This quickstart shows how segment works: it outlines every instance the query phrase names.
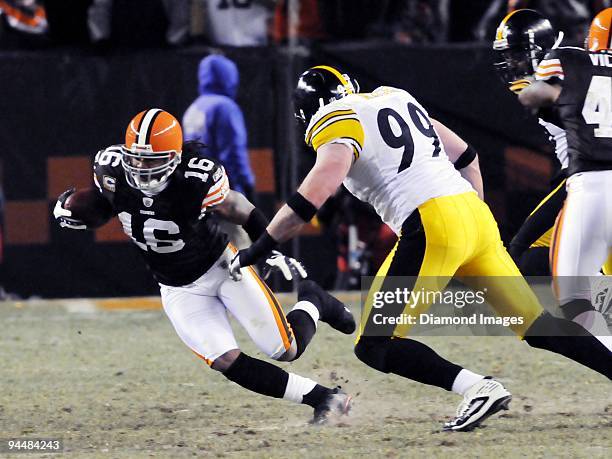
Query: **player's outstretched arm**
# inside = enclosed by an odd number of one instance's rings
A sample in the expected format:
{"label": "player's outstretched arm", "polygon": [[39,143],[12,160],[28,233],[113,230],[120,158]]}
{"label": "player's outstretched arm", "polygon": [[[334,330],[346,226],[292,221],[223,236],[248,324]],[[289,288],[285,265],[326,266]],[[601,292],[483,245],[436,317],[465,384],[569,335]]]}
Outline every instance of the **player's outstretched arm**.
{"label": "player's outstretched arm", "polygon": [[354,157],[352,149],[348,146],[343,144],[330,143],[320,147],[317,152],[317,158],[316,163],[302,183],[298,190],[277,213],[262,235],[247,249],[241,250],[233,260],[230,269],[233,276],[238,276],[241,267],[252,265],[275,249],[279,243],[289,240],[299,232],[303,225],[311,220],[322,205],[338,188],[348,173]]}
{"label": "player's outstretched arm", "polygon": [[[212,208],[212,210],[224,219],[234,224],[241,225],[250,237],[252,241],[256,241],[266,230],[268,224],[268,220],[263,213],[250,202],[242,193],[230,189],[224,201]],[[280,271],[287,280],[291,280],[295,277],[306,278],[307,274],[304,268],[298,261],[275,250],[271,254],[267,259],[263,268],[263,278],[265,279],[269,276],[271,272]]]}
{"label": "player's outstretched arm", "polygon": [[484,188],[477,154],[475,149],[468,144],[453,131],[440,122],[432,118],[432,123],[443,144],[450,161],[455,165],[455,167],[460,173],[472,186],[476,191],[481,199],[484,199]]}
{"label": "player's outstretched arm", "polygon": [[[353,151],[347,145],[332,143],[320,147],[317,153],[317,161],[298,189],[296,194],[277,213],[272,220],[267,230],[274,240],[280,243],[290,239],[298,234],[304,224],[309,222],[317,211],[338,188],[346,176],[353,160]],[[307,203],[302,205],[295,197],[299,194]],[[313,206],[309,210],[301,208],[309,205]]]}

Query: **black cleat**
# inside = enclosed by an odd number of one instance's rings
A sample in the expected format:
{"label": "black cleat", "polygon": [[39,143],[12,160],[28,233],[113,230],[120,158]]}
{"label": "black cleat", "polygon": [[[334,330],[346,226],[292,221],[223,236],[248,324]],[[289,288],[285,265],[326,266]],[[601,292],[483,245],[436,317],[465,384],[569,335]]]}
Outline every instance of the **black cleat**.
{"label": "black cleat", "polygon": [[320,313],[320,320],[328,324],[333,328],[345,334],[350,335],[355,331],[356,327],[355,319],[349,309],[340,301],[328,293],[315,282],[310,280],[303,280],[298,287],[298,300],[305,300],[313,302]]}
{"label": "black cleat", "polygon": [[352,396],[348,395],[337,386],[325,399],[325,400],[314,409],[314,417],[310,422],[311,424],[320,425],[327,423],[332,418],[343,416],[348,414],[352,406]]}

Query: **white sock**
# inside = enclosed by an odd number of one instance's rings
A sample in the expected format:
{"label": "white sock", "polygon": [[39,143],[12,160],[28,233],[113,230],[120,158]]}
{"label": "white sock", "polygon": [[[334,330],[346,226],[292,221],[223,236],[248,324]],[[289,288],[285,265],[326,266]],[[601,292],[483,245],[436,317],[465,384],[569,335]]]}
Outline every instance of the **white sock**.
{"label": "white sock", "polygon": [[283,399],[292,401],[298,403],[302,403],[303,396],[307,394],[313,390],[317,383],[311,379],[300,376],[290,372],[288,373],[289,377]]}
{"label": "white sock", "polygon": [[315,328],[317,328],[320,315],[319,311],[316,306],[312,303],[308,301],[298,301],[292,310],[301,310],[307,313],[312,319],[315,325]]}
{"label": "white sock", "polygon": [[457,376],[454,381],[452,387],[452,391],[460,395],[464,395],[467,390],[477,382],[485,378],[484,376],[474,373],[471,371],[466,369],[462,369]]}
{"label": "white sock", "polygon": [[612,337],[605,318],[600,311],[590,310],[582,313],[573,318],[574,322],[580,325],[593,335],[612,352]]}

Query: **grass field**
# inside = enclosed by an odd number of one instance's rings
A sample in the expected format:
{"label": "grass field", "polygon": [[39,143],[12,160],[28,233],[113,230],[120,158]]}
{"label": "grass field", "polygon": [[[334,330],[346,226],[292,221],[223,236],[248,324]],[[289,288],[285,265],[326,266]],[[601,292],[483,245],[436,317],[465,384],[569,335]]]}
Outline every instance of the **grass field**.
{"label": "grass field", "polygon": [[[333,426],[313,427],[307,423],[312,414],[310,408],[251,394],[209,369],[181,343],[161,310],[145,309],[136,311],[112,310],[114,303],[107,303],[107,310],[94,308],[88,303],[39,302],[35,303],[0,303],[1,349],[0,437],[55,437],[63,439],[66,457],[111,457],[115,458],[228,456],[234,457],[612,457],[612,393],[607,379],[558,356],[530,348],[513,337],[430,337],[424,340],[445,356],[477,371],[498,376],[514,395],[511,410],[488,420],[485,426],[470,433],[440,433],[441,424],[453,414],[459,399],[456,395],[371,370],[359,362],[352,353],[352,339],[321,325],[306,354],[297,362],[282,366],[330,385],[340,384],[356,398],[351,416]],[[245,351],[259,355],[240,328],[235,329]]]}

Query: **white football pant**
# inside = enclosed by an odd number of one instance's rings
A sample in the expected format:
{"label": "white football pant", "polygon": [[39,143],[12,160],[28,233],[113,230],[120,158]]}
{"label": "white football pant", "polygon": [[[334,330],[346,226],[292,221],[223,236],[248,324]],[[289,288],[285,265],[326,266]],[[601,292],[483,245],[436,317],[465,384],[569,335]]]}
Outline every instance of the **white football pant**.
{"label": "white football pant", "polygon": [[[591,283],[594,277],[599,276],[601,267],[607,259],[612,247],[612,170],[576,173],[567,180],[567,198],[555,224],[550,252],[551,269],[553,277],[553,287],[560,304],[564,305],[573,300],[579,299],[591,301]],[[582,325],[594,335],[599,335],[609,348],[610,334],[605,320],[599,312],[589,311],[577,316],[574,320]]]}
{"label": "white football pant", "polygon": [[263,353],[274,359],[281,357],[291,346],[293,339],[292,332],[279,303],[272,292],[258,276],[252,268],[243,268],[241,281],[230,280],[228,266],[234,254],[233,250],[228,247],[216,263],[203,275],[193,283],[179,287],[160,285],[162,303],[166,313],[183,342],[210,365],[220,356],[233,349],[239,349],[228,319],[228,310],[247,332],[252,340]]}

